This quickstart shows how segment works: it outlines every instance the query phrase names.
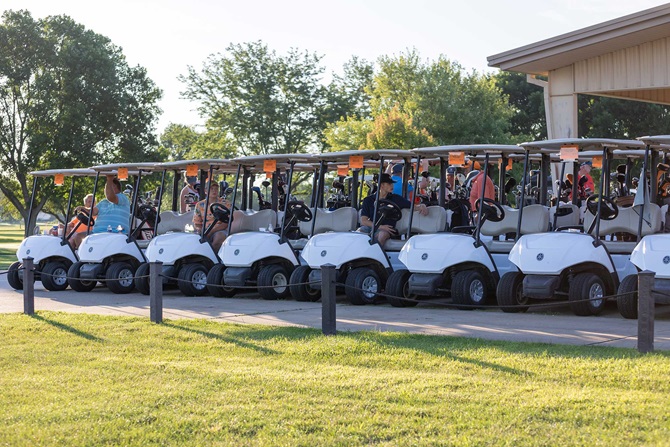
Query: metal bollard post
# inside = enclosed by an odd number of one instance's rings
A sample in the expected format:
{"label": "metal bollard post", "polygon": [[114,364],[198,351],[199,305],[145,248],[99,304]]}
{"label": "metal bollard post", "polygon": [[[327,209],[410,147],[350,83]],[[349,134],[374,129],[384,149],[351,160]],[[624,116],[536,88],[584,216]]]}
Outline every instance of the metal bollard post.
{"label": "metal bollard post", "polygon": [[655,274],[646,270],[638,274],[638,327],[637,348],[639,352],[644,353],[654,352],[654,329],[655,307],[655,301],[652,290],[653,287]]}
{"label": "metal bollard post", "polygon": [[334,265],[330,264],[321,266],[321,276],[322,324],[322,331],[324,335],[336,335],[336,287],[335,283],[336,279],[336,270]]}
{"label": "metal bollard post", "polygon": [[34,270],[33,257],[23,258],[23,290],[24,310],[24,314],[29,315],[34,315],[35,311],[34,300]]}
{"label": "metal bollard post", "polygon": [[149,271],[150,275],[149,281],[150,295],[150,316],[151,322],[158,323],[162,323],[163,319],[163,284],[161,275],[162,271],[162,261],[151,262]]}

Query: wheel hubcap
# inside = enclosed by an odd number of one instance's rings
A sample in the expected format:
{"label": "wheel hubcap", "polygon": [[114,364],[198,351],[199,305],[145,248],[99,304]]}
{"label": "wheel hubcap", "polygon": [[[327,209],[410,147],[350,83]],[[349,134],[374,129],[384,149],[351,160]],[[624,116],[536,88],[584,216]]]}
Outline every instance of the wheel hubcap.
{"label": "wheel hubcap", "polygon": [[286,288],[288,281],[286,277],[283,273],[278,273],[273,276],[272,281],[272,286],[274,286],[274,291],[278,293],[279,293],[283,292]]}
{"label": "wheel hubcap", "polygon": [[192,282],[194,287],[199,290],[203,290],[206,286],[207,282],[206,273],[202,271],[196,271],[192,276]]}
{"label": "wheel hubcap", "polygon": [[133,273],[132,271],[128,269],[124,269],[119,273],[118,278],[119,279],[118,283],[123,287],[131,287],[133,283]]}
{"label": "wheel hubcap", "polygon": [[54,270],[52,279],[55,284],[59,286],[64,286],[67,282],[67,272],[64,268],[59,268]]}
{"label": "wheel hubcap", "polygon": [[378,284],[376,279],[371,276],[367,276],[362,282],[361,288],[364,292],[364,295],[368,298],[373,298],[378,290]]}
{"label": "wheel hubcap", "polygon": [[482,301],[484,297],[484,288],[483,284],[480,280],[476,280],[471,282],[469,288],[469,293],[470,297],[473,302],[478,303]]}
{"label": "wheel hubcap", "polygon": [[605,295],[603,289],[600,284],[596,283],[591,286],[589,292],[589,299],[591,299],[590,304],[594,307],[598,307],[602,305],[603,301],[602,299],[594,299],[597,298],[601,298]]}

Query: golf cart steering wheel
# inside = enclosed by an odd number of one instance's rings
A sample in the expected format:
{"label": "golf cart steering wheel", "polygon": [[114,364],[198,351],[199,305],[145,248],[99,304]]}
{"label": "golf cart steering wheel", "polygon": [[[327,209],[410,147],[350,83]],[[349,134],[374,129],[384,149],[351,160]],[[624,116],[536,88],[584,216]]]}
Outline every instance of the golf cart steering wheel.
{"label": "golf cart steering wheel", "polygon": [[287,205],[288,207],[288,211],[299,221],[304,222],[308,222],[312,220],[313,216],[312,211],[301,201],[289,201]]}
{"label": "golf cart steering wheel", "polygon": [[77,217],[80,222],[84,225],[88,225],[89,223],[89,217],[91,222],[90,224],[92,227],[95,223],[95,219],[91,217],[90,216],[90,211],[86,209],[82,209],[77,213]]}
{"label": "golf cart steering wheel", "polygon": [[586,202],[586,208],[592,215],[596,216],[598,212],[598,201],[601,200],[601,209],[600,218],[607,221],[615,219],[618,215],[619,211],[618,206],[610,199],[606,197],[601,197],[596,194],[592,194],[594,195],[589,196]]}
{"label": "golf cart steering wheel", "polygon": [[402,212],[400,207],[394,202],[390,200],[386,199],[381,199],[378,203],[378,213],[382,214],[385,219],[395,220],[396,221],[402,219]]}
{"label": "golf cart steering wheel", "polygon": [[479,198],[475,203],[475,211],[479,210],[481,201],[483,200],[483,204],[482,208],[483,216],[481,217],[486,217],[486,220],[493,222],[499,222],[503,220],[505,216],[505,212],[501,205],[497,202],[489,198]]}
{"label": "golf cart steering wheel", "polygon": [[[149,223],[149,224],[153,225],[156,219],[157,213],[155,208],[150,205],[144,204],[139,207],[138,212],[142,219]],[[160,223],[160,216],[158,220]]]}
{"label": "golf cart steering wheel", "polygon": [[226,223],[228,222],[230,214],[230,210],[226,206],[221,203],[217,202],[210,204],[210,210],[214,218],[215,219],[221,222]]}

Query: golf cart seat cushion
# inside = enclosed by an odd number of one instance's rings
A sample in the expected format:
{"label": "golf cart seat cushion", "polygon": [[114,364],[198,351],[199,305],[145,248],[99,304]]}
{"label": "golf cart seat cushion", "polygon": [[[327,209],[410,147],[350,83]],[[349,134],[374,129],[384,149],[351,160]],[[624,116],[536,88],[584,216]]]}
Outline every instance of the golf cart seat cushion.
{"label": "golf cart seat cushion", "polygon": [[192,225],[193,219],[194,211],[190,211],[182,214],[172,211],[164,211],[160,213],[160,222],[158,226],[158,234],[164,234],[168,232],[184,232],[186,225]]}
{"label": "golf cart seat cushion", "polygon": [[[603,236],[614,233],[628,233],[636,235],[638,230],[639,216],[641,205],[624,208],[619,208],[617,217],[611,221],[600,219],[600,235]],[[642,224],[642,229],[641,236],[660,232],[662,226],[661,213],[661,208],[653,202],[644,206],[644,218]],[[584,229],[590,228],[595,216],[587,211],[584,221]],[[592,235],[595,231],[595,226],[592,232]]]}
{"label": "golf cart seat cushion", "polygon": [[[411,234],[432,234],[444,231],[447,224],[447,212],[444,208],[437,206],[430,206],[428,209],[428,215],[424,216],[415,210],[412,222]],[[409,209],[402,209],[402,218],[396,224],[396,229],[399,234],[406,234],[409,223]],[[395,239],[388,239],[384,245],[384,249],[390,251],[400,251],[404,245],[406,241]]]}
{"label": "golf cart seat cushion", "polygon": [[[570,226],[578,226],[580,223],[580,210],[577,205],[565,203],[561,203],[560,208],[563,213],[565,209],[569,210],[568,214],[560,215],[556,217],[556,221],[555,228]],[[552,206],[550,210],[550,223],[554,226],[554,217],[556,210],[556,206]]]}
{"label": "golf cart seat cushion", "polygon": [[[521,227],[521,235],[526,234],[539,233],[548,231],[549,225],[549,209],[543,205],[535,204],[524,206]],[[505,216],[503,220],[499,222],[486,221],[482,226],[481,233],[487,236],[498,236],[510,233],[516,233],[519,213],[518,209],[511,208],[507,206],[503,206],[505,212]]]}
{"label": "golf cart seat cushion", "polygon": [[274,210],[268,209],[258,211],[254,210],[245,210],[247,211],[236,210],[233,217],[234,223],[234,232],[257,231],[260,229],[267,229],[270,225],[274,228],[277,223],[277,214]]}
{"label": "golf cart seat cushion", "polygon": [[[329,231],[340,232],[356,231],[358,223],[358,214],[355,208],[351,207],[343,207],[332,211],[318,207],[315,214],[314,208],[310,208],[315,219],[314,234],[324,233]],[[299,222],[300,232],[304,235],[308,235],[311,233],[312,221],[304,222]]]}

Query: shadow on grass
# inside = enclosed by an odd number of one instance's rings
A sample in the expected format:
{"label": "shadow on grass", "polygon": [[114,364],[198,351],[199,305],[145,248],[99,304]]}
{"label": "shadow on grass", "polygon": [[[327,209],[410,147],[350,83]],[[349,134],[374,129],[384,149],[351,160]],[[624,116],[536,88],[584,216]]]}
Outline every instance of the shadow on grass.
{"label": "shadow on grass", "polygon": [[212,339],[230,343],[238,345],[238,346],[250,349],[266,354],[278,354],[281,352],[271,349],[270,349],[251,343],[245,341],[240,338],[232,337],[228,335],[224,335],[197,329],[192,327],[182,326],[169,322],[163,322],[162,326],[181,330],[187,332],[194,333]]}
{"label": "shadow on grass", "polygon": [[36,314],[31,317],[42,322],[52,325],[57,328],[91,341],[100,342],[104,342],[104,339],[98,337],[88,333],[82,331],[71,326],[52,320],[46,318]]}

